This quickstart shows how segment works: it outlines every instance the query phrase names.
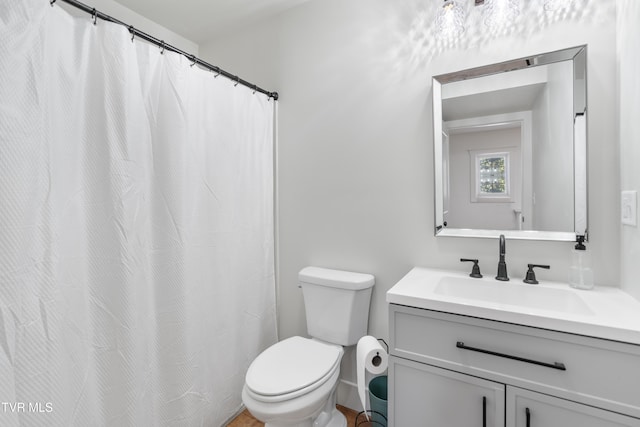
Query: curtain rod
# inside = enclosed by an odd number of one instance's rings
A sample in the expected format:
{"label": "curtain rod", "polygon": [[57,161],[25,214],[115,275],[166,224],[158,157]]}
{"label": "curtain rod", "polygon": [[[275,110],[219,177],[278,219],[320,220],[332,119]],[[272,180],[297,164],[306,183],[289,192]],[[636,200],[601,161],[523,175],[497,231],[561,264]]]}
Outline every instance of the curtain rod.
{"label": "curtain rod", "polygon": [[[212,65],[201,59],[161,40],[137,29],[133,26],[125,23],[109,15],[103,13],[77,0],[59,0],[92,15],[95,25],[98,17],[102,20],[118,24],[127,28],[132,36],[132,40],[137,37],[155,45],[161,48],[163,52],[166,50],[174,52],[184,56],[192,61],[192,65],[197,65],[216,73],[216,76],[221,75],[233,81],[236,85],[240,84],[249,88],[256,92],[262,93],[275,100],[278,100],[279,96],[277,92],[271,92],[264,89],[224,70],[217,66]],[[53,7],[56,0],[49,0],[50,5]]]}

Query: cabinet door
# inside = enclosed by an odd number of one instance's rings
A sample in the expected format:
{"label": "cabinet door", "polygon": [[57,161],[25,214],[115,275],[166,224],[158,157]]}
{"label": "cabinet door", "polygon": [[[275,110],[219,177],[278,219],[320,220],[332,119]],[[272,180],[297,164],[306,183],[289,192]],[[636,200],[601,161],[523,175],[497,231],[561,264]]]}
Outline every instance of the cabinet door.
{"label": "cabinet door", "polygon": [[389,406],[388,410],[390,427],[434,427],[504,427],[504,408],[505,388],[503,384],[493,382],[420,363],[392,356],[389,365]]}
{"label": "cabinet door", "polygon": [[640,427],[640,419],[630,417],[566,400],[514,387],[507,386],[507,427]]}

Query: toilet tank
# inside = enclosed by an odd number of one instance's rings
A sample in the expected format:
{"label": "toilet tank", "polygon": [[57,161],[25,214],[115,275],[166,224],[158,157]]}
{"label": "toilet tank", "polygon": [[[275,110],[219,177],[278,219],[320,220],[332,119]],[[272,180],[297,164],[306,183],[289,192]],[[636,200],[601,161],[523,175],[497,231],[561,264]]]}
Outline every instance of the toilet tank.
{"label": "toilet tank", "polygon": [[324,341],[345,346],[355,345],[361,337],[367,334],[370,301],[374,279],[373,275],[314,267],[306,267],[299,272],[299,282],[302,289],[306,312],[307,330],[310,336]]}

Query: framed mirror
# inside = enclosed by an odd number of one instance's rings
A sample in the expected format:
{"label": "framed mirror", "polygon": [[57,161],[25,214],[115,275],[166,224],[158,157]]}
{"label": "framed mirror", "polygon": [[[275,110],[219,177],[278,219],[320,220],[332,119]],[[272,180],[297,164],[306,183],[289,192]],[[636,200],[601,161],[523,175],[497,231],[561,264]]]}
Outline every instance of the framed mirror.
{"label": "framed mirror", "polygon": [[435,192],[435,235],[440,236],[481,237],[497,237],[501,234],[513,239],[575,241],[578,235],[587,238],[587,116],[586,45],[433,77],[433,109]]}

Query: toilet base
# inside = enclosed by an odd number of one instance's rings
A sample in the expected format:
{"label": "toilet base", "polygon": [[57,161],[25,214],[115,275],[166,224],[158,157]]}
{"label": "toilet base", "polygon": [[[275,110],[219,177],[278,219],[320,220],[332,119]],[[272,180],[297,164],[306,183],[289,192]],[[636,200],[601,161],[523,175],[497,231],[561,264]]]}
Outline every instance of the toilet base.
{"label": "toilet base", "polygon": [[347,422],[346,418],[341,412],[334,408],[334,409],[331,414],[331,417],[326,425],[326,427],[347,427]]}
{"label": "toilet base", "polygon": [[265,423],[265,427],[344,427],[348,427],[346,417],[341,412],[337,410],[336,405],[337,381],[333,381],[334,385],[326,401],[317,415],[300,422],[289,424],[285,422],[283,423]]}
{"label": "toilet base", "polygon": [[[315,420],[309,420],[301,423],[289,424],[285,427],[316,427],[320,426],[327,427],[348,427],[346,418],[341,412],[335,409],[329,414],[325,412],[321,413]],[[278,424],[266,423],[264,427],[283,427],[283,424]],[[327,424],[320,424],[323,422]]]}

